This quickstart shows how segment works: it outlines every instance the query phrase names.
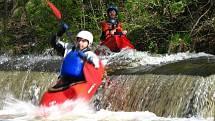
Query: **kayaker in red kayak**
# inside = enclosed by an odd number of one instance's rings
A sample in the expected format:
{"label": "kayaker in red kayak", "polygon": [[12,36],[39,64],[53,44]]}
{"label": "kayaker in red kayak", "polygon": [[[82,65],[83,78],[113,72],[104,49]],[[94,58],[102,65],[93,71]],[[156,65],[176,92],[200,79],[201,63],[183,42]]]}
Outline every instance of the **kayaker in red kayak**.
{"label": "kayaker in red kayak", "polygon": [[95,52],[98,55],[107,55],[111,52],[117,52],[121,51],[121,49],[125,48],[129,48],[133,49],[134,47],[131,43],[129,39],[126,37],[127,31],[125,30],[123,31],[121,22],[117,19],[118,12],[118,8],[116,5],[112,4],[108,6],[107,13],[107,19],[101,22],[99,22],[99,24],[102,28],[102,34],[100,38],[100,43],[98,47]]}
{"label": "kayaker in red kayak", "polygon": [[107,19],[101,22],[99,22],[99,24],[102,28],[102,32],[101,39],[100,37],[101,42],[106,40],[106,38],[110,37],[108,36],[112,36],[116,33],[114,32],[122,32],[120,33],[125,34],[128,32],[125,30],[123,31],[121,22],[117,19],[117,16],[119,11],[117,6],[113,4],[112,4],[108,6],[107,13]]}
{"label": "kayaker in red kayak", "polygon": [[[90,47],[93,42],[93,34],[88,31],[81,31],[77,34],[77,38],[74,44],[67,43],[60,41],[60,37],[65,33],[67,34],[70,39],[72,37],[70,36],[69,35],[68,28],[69,28],[67,24],[63,23],[62,22],[62,17],[60,12],[55,6],[55,5],[48,1],[48,4],[51,9],[54,13],[58,21],[61,22],[61,28],[51,39],[51,44],[53,48],[57,50],[58,54],[65,57],[64,58],[61,68],[59,79],[57,84],[49,89],[48,91],[44,92],[43,96],[42,96],[39,104],[42,106],[49,107],[55,105],[61,104],[67,101],[72,100],[80,99],[89,102],[94,95],[101,84],[104,72],[104,67],[103,65],[97,56],[91,51],[90,52]],[[72,107],[69,108],[72,109]]]}
{"label": "kayaker in red kayak", "polygon": [[57,91],[62,90],[68,88],[70,84],[77,83],[84,80],[83,68],[83,64],[85,60],[89,62],[93,63],[93,64],[95,68],[99,68],[99,59],[95,53],[91,51],[90,50],[90,46],[92,45],[93,41],[93,36],[91,32],[87,31],[81,31],[76,35],[77,39],[76,38],[75,44],[67,43],[60,41],[60,37],[67,31],[68,27],[68,25],[64,23],[61,25],[61,29],[51,38],[51,44],[54,49],[57,50],[58,54],[65,57],[64,58],[63,63],[61,67],[61,71],[58,82],[56,85],[50,88],[49,87],[49,91]]}

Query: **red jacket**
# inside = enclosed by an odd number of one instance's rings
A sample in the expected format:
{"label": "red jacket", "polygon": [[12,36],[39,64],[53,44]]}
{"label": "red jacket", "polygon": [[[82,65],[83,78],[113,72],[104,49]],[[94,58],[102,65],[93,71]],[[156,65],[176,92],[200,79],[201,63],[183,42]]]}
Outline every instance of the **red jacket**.
{"label": "red jacket", "polygon": [[115,32],[122,32],[123,30],[122,31],[122,26],[121,22],[118,22],[118,25],[113,28],[113,26],[109,23],[108,23],[106,19],[105,21],[101,22],[102,32],[104,35],[102,35],[106,37],[105,38],[109,37],[111,35],[110,32],[112,30]]}

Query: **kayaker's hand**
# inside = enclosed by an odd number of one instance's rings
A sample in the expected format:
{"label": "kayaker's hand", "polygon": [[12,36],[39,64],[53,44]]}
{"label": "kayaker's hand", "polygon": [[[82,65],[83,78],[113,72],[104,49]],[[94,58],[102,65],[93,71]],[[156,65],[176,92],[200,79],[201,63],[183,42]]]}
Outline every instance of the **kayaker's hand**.
{"label": "kayaker's hand", "polygon": [[99,67],[99,63],[97,63],[93,62],[93,57],[91,57],[86,60],[90,63],[93,63],[94,66],[97,70]]}
{"label": "kayaker's hand", "polygon": [[112,35],[114,35],[115,31],[113,30],[111,30],[110,33]]}
{"label": "kayaker's hand", "polygon": [[126,35],[127,34],[127,30],[122,31],[123,34]]}
{"label": "kayaker's hand", "polygon": [[78,55],[83,59],[88,61],[89,63],[93,63],[94,66],[97,70],[99,67],[99,63],[95,63],[93,60],[93,57],[87,57],[86,54],[81,51],[78,51]]}
{"label": "kayaker's hand", "polygon": [[99,64],[94,64],[94,66],[97,70],[99,68]]}
{"label": "kayaker's hand", "polygon": [[63,35],[69,28],[69,26],[65,23],[64,22],[60,25],[60,29],[57,33],[58,38],[59,37],[63,36]]}

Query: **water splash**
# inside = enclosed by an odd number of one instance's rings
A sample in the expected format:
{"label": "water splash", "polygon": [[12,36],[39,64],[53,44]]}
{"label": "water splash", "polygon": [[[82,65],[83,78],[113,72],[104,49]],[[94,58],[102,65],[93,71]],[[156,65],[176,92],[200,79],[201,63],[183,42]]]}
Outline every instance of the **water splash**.
{"label": "water splash", "polygon": [[2,110],[0,110],[0,119],[3,120],[24,120],[22,121],[31,120],[51,120],[49,121],[57,120],[55,121],[62,120],[74,120],[83,118],[87,119],[87,116],[89,116],[89,114],[93,114],[94,112],[93,108],[87,103],[82,100],[70,101],[69,100],[64,103],[65,104],[59,105],[54,105],[50,107],[45,107],[33,105],[31,102],[26,102],[16,99],[9,95],[5,101],[5,104]]}
{"label": "water splash", "polygon": [[[137,51],[133,49],[123,49],[118,53],[110,53],[110,55],[106,56],[99,56],[103,63],[106,67],[111,68],[113,67],[117,69],[120,69],[125,68],[123,69],[141,66],[152,65],[159,65],[171,63],[175,62],[192,58],[206,57],[210,57],[214,55],[212,55],[204,53],[192,53],[188,52],[173,54],[163,54],[165,55],[157,54],[152,54],[147,52]],[[54,72],[59,71],[61,60],[62,62],[62,57],[55,55],[48,54],[40,55],[30,55],[14,56],[12,57],[6,54],[4,54],[0,56],[0,69],[3,70],[10,70],[8,71],[15,70],[23,70],[50,71]],[[50,68],[51,65],[55,65],[56,68]]]}
{"label": "water splash", "polygon": [[0,64],[2,64],[12,59],[10,58],[12,57],[7,56],[9,55],[4,54],[2,55],[0,55]]}
{"label": "water splash", "polygon": [[5,100],[5,104],[4,107],[0,112],[0,120],[21,121],[26,121],[30,120],[39,121],[60,121],[58,120],[67,121],[213,121],[213,118],[206,118],[208,119],[192,117],[192,118],[170,118],[159,117],[157,116],[153,113],[147,111],[143,112],[122,112],[124,111],[119,112],[115,112],[106,110],[94,111],[92,107],[87,103],[82,100],[72,101],[66,101],[64,104],[60,105],[56,105],[48,108],[46,107],[42,107],[36,106],[29,102],[25,102],[14,98],[11,96],[7,96],[9,97]]}
{"label": "water splash", "polygon": [[214,56],[209,54],[203,53],[193,53],[187,52],[172,54],[163,54],[165,55],[157,54],[151,54],[147,52],[137,51],[133,49],[123,49],[118,53],[112,53],[108,56],[100,56],[100,57],[103,61],[103,63],[107,66],[121,68],[128,68],[141,66],[150,65],[158,65],[171,63],[183,60],[194,58],[205,57],[209,57]]}
{"label": "water splash", "polygon": [[[45,55],[28,55],[14,56],[10,56],[6,54],[0,56],[0,70],[12,71],[17,70],[27,70],[44,71],[48,70],[55,71],[58,69],[50,69],[50,65],[55,65],[57,67],[59,66],[62,59],[63,58],[59,56]],[[44,66],[49,67],[47,70]],[[47,66],[48,64],[49,66]]]}
{"label": "water splash", "polygon": [[[5,101],[5,105],[3,105],[3,109],[0,112],[0,120],[13,120],[17,121],[22,120],[22,121],[31,120],[71,120],[82,121],[80,120],[89,121],[212,121],[214,118],[194,118],[196,117],[188,118],[169,118],[159,117],[152,113],[147,111],[143,112],[115,112],[106,110],[94,111],[90,105],[79,102],[77,110],[68,110],[69,105],[76,104],[73,102],[69,102],[65,103],[66,106],[46,108],[37,106],[30,102],[21,101],[9,96]],[[111,53],[110,56],[100,56],[100,57],[106,65],[114,68],[119,67],[127,68],[140,66],[141,65],[158,65],[176,62],[182,60],[191,58],[208,57],[213,56],[203,53],[191,53],[187,52],[168,55],[168,54],[165,55],[151,54],[147,52],[142,52],[133,50],[125,49],[118,53]],[[2,55],[0,59],[0,64],[2,69],[2,65],[7,64],[8,61],[12,61],[9,66],[15,67],[15,69],[28,68],[32,69],[34,67],[39,65],[38,62],[44,61],[47,63],[57,60],[61,60],[62,58],[58,56],[43,55],[39,56],[31,55],[26,55],[18,57],[10,57],[6,55]],[[204,90],[204,88],[200,88],[200,91]],[[204,97],[206,95],[200,95],[200,97]],[[195,98],[195,100],[199,100],[199,98]],[[195,94],[199,97],[198,93]],[[38,100],[37,98],[35,95],[35,99]],[[22,89],[24,90],[24,85]],[[41,68],[41,66],[38,67]]]}

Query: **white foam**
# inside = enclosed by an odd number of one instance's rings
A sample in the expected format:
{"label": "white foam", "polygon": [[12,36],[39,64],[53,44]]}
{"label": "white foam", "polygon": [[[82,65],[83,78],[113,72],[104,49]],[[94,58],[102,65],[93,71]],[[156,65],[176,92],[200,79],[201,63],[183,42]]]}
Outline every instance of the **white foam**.
{"label": "white foam", "polygon": [[43,120],[50,121],[82,121],[213,121],[213,117],[205,118],[198,117],[186,118],[179,118],[163,117],[159,117],[157,116],[153,113],[148,111],[144,111],[140,112],[141,111],[133,112],[126,112],[122,111],[116,112],[106,110],[94,111],[92,107],[87,103],[82,100],[72,101],[67,101],[64,103],[65,104],[52,106],[48,108],[46,107],[42,107],[36,106],[28,102],[23,101],[19,100],[16,99],[9,95],[2,110],[0,110],[0,120],[4,120],[25,121],[30,120],[39,121]]}
{"label": "white foam", "polygon": [[172,54],[152,54],[147,52],[137,51],[133,49],[125,49],[118,53],[112,53],[111,55],[107,56],[101,56],[100,58],[104,59],[102,60],[103,64],[108,66],[113,64],[118,65],[125,65],[128,67],[135,67],[147,65],[155,65],[166,64],[175,62],[188,59],[195,58],[203,57],[207,57],[214,56],[209,54],[203,53],[193,53],[187,52]]}

